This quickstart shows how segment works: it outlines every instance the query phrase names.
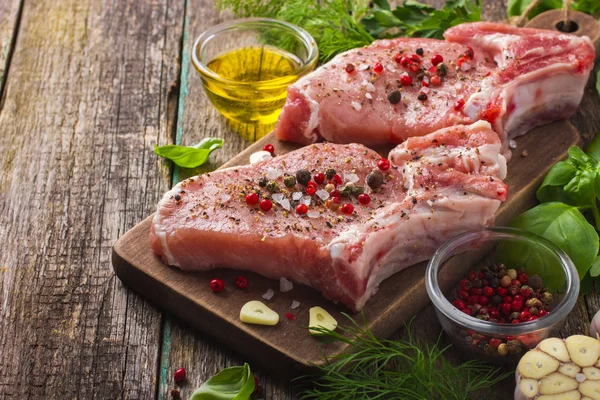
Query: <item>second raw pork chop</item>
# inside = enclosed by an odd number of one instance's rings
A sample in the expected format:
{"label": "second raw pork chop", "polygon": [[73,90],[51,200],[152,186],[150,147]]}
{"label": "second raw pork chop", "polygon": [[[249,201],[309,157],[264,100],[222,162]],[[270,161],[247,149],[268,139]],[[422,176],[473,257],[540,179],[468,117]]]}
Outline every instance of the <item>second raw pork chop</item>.
{"label": "second raw pork chop", "polygon": [[[443,241],[463,231],[490,225],[499,206],[506,199],[507,187],[501,180],[506,176],[506,161],[500,153],[501,143],[486,121],[467,126],[451,127],[423,137],[409,139],[390,153],[391,168],[378,168],[379,154],[361,145],[315,144],[259,164],[226,169],[184,180],[167,193],[160,202],[152,225],[151,240],[153,249],[168,264],[186,270],[205,270],[222,267],[253,271],[270,278],[284,277],[311,286],[333,301],[340,301],[352,310],[360,310],[385,278],[408,266],[429,258]],[[308,170],[311,174],[300,174],[297,183],[291,178],[301,170]],[[360,193],[368,194],[370,201],[364,196],[358,201]]]}
{"label": "second raw pork chop", "polygon": [[407,137],[420,136],[454,124],[469,124],[479,120],[489,121],[507,149],[508,139],[523,134],[536,126],[569,117],[579,105],[594,61],[594,47],[589,39],[550,31],[509,27],[500,23],[483,23],[460,24],[445,32],[446,41],[429,39],[405,39],[379,40],[368,46],[343,53],[288,88],[288,97],[275,129],[278,139],[307,144],[323,139],[337,143],[360,143],[370,146],[403,142]]}

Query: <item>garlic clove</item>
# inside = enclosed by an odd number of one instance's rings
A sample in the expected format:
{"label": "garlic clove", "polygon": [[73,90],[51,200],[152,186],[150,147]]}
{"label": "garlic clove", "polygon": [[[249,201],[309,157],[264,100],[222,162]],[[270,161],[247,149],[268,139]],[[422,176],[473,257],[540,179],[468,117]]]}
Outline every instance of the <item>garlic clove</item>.
{"label": "garlic clove", "polygon": [[529,379],[527,378],[520,381],[519,385],[521,389],[521,390],[526,397],[529,398],[536,396],[539,392],[539,383],[538,381],[534,379]]}
{"label": "garlic clove", "polygon": [[567,348],[571,359],[574,363],[582,367],[592,366],[597,362],[600,355],[600,342],[596,339],[587,336],[579,335],[574,335],[567,338],[565,342]]}
{"label": "garlic clove", "polygon": [[593,367],[587,367],[583,369],[583,372],[586,378],[592,380],[600,380],[600,369]]}
{"label": "garlic clove", "polygon": [[588,380],[579,384],[579,392],[585,396],[590,397],[595,400],[600,400],[600,381]]}
{"label": "garlic clove", "polygon": [[569,376],[573,378],[581,371],[581,368],[576,365],[571,363],[567,363],[560,366],[558,371],[563,374],[567,376]]}
{"label": "garlic clove", "polygon": [[263,303],[259,301],[250,301],[242,307],[240,314],[240,320],[245,323],[272,326],[276,325],[279,321],[279,315],[274,311],[268,307]]}
{"label": "garlic clove", "polygon": [[558,372],[554,372],[541,379],[539,385],[539,392],[542,394],[557,394],[567,392],[571,390],[577,389],[578,385],[579,385],[578,381],[570,377],[563,375]]}
{"label": "garlic clove", "polygon": [[542,395],[536,398],[536,400],[579,400],[581,399],[581,395],[579,391],[575,390],[572,391],[563,393],[562,393],[550,395]]}
{"label": "garlic clove", "polygon": [[550,374],[558,369],[560,365],[560,362],[546,353],[539,350],[531,350],[522,357],[518,365],[518,371],[523,377],[538,379]]}
{"label": "garlic clove", "polygon": [[539,349],[552,356],[560,361],[565,362],[569,362],[570,358],[569,353],[565,345],[564,341],[558,338],[549,338],[539,343]]}
{"label": "garlic clove", "polygon": [[312,328],[320,327],[331,330],[335,330],[337,326],[337,322],[327,311],[320,307],[312,307],[309,311],[309,332],[313,335],[321,335],[322,333],[318,331],[311,329]]}

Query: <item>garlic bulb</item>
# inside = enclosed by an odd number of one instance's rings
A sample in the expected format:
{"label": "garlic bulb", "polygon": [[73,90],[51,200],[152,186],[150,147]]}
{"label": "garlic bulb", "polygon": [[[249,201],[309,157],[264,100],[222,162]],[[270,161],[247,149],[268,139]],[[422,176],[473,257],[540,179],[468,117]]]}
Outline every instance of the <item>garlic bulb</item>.
{"label": "garlic bulb", "polygon": [[521,358],[516,371],[516,379],[515,400],[600,400],[600,341],[591,337],[580,335],[573,335],[566,339],[550,338],[544,340],[534,349],[529,351]]}
{"label": "garlic bulb", "polygon": [[598,311],[593,318],[590,324],[590,336],[595,337],[597,338],[600,333],[600,311]]}

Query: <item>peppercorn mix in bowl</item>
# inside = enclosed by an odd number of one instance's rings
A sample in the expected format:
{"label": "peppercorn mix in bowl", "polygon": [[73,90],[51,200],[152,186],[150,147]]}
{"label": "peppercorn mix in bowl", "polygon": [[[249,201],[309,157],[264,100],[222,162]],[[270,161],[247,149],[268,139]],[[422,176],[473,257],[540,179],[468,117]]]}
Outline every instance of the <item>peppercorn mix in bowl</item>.
{"label": "peppercorn mix in bowl", "polygon": [[[430,261],[426,273],[426,288],[443,328],[455,345],[463,350],[463,354],[497,364],[514,364],[520,359],[521,355],[547,337],[556,335],[566,317],[575,305],[579,291],[579,278],[575,267],[567,255],[551,242],[531,233],[511,228],[488,228],[462,234],[444,243],[436,252]],[[456,282],[457,271],[464,272],[463,278]]]}

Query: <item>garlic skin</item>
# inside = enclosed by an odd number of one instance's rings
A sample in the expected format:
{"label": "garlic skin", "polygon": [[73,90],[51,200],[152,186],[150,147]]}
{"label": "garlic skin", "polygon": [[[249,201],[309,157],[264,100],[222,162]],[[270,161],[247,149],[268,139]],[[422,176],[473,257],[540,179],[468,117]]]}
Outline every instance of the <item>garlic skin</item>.
{"label": "garlic skin", "polygon": [[514,396],[514,400],[577,400],[600,399],[600,356],[600,340],[588,336],[574,335],[565,339],[549,338],[540,342],[536,348],[529,351],[521,358],[515,373],[516,386]]}
{"label": "garlic skin", "polygon": [[597,338],[599,336],[600,332],[600,309],[594,316],[590,324],[590,336]]}

